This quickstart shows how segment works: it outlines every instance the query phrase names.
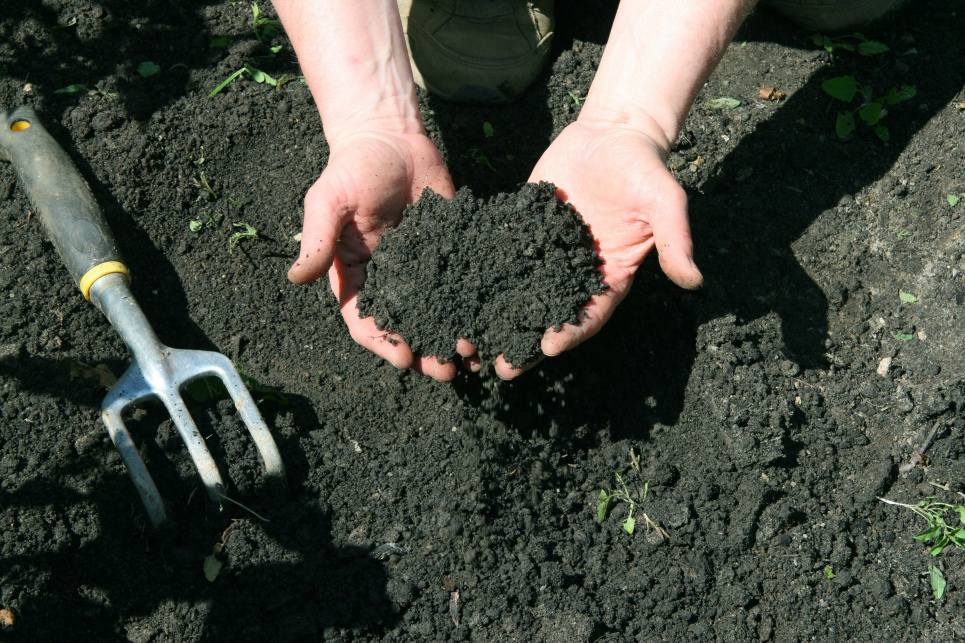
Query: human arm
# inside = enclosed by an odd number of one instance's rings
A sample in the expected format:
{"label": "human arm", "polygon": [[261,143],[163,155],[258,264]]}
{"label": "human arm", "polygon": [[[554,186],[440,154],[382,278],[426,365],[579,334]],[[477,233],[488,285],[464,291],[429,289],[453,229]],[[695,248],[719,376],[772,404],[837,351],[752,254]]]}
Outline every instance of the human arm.
{"label": "human arm", "polygon": [[[573,204],[590,227],[604,262],[602,273],[609,290],[589,301],[580,324],[564,326],[560,332],[547,331],[540,346],[545,355],[552,356],[572,348],[599,331],[628,293],[638,266],[652,249],[657,249],[662,270],[677,284],[686,288],[699,288],[703,279],[694,262],[685,192],[666,168],[666,159],[697,93],[718,63],[728,43],[757,0],[681,0],[675,3],[658,0],[623,1],[618,9],[608,43],[579,118],[560,133],[535,166],[529,181],[551,181],[559,187],[558,197]],[[515,378],[526,369],[514,369],[500,357],[496,364],[497,373],[503,378]]]}
{"label": "human arm", "polygon": [[[365,279],[365,267],[382,232],[397,223],[405,206],[417,200],[426,186],[448,199],[455,195],[454,186],[438,150],[426,134],[421,119],[396,1],[392,0],[330,0],[323,2],[275,0],[274,5],[294,48],[319,111],[330,150],[328,165],[306,196],[300,255],[289,271],[289,278],[299,285],[317,280],[327,272],[346,324],[355,341],[401,368],[411,367],[442,381],[455,377],[455,365],[441,364],[432,357],[416,357],[402,339],[378,330],[372,318],[359,318],[356,304],[358,292]],[[473,353],[464,341],[457,346],[461,354]]]}

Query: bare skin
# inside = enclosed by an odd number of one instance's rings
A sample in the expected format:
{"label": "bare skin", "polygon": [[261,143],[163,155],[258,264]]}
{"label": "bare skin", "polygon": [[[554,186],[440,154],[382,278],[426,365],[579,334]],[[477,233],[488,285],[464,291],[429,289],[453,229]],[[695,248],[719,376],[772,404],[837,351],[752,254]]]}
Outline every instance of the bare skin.
{"label": "bare skin", "polygon": [[[547,357],[573,348],[599,331],[629,291],[637,269],[650,251],[656,248],[663,271],[683,288],[699,288],[703,279],[694,262],[685,193],[666,168],[666,158],[699,89],[716,66],[726,46],[756,0],[692,0],[677,2],[625,0],[619,8],[603,59],[579,119],[565,129],[540,158],[529,179],[551,181],[559,187],[558,197],[575,205],[597,239],[609,290],[589,301],[584,321],[544,335],[540,348]],[[309,283],[327,273],[353,339],[400,368],[412,368],[444,382],[455,378],[456,367],[431,357],[415,356],[405,342],[376,329],[373,318],[359,319],[355,300],[365,277],[365,265],[383,230],[397,223],[405,205],[417,199],[425,186],[450,199],[455,191],[447,169],[421,122],[396,1],[332,0],[322,3],[275,0],[275,7],[291,39],[319,109],[331,153],[328,165],[306,196],[301,252],[288,277],[297,284]],[[471,371],[480,369],[473,345],[462,339],[454,346]],[[533,365],[513,370],[500,355],[494,364],[499,377],[515,378]]]}

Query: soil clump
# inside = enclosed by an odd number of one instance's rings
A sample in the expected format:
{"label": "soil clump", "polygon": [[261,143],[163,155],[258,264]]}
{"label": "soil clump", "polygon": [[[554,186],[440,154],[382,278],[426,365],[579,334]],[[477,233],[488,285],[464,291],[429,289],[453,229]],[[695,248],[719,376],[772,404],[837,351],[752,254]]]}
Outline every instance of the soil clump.
{"label": "soil clump", "polygon": [[468,187],[461,188],[454,199],[446,200],[428,189],[417,203],[408,206],[400,225],[382,236],[369,264],[365,286],[359,294],[358,305],[362,316],[374,316],[379,329],[400,334],[415,352],[448,361],[455,359],[455,341],[461,337],[473,342],[485,362],[502,353],[507,361],[519,368],[540,354],[540,340],[546,329],[579,322],[581,308],[594,296],[606,290],[598,269],[601,264],[589,229],[574,208],[557,200],[552,183],[524,184],[514,193],[501,193],[487,200],[475,197]]}

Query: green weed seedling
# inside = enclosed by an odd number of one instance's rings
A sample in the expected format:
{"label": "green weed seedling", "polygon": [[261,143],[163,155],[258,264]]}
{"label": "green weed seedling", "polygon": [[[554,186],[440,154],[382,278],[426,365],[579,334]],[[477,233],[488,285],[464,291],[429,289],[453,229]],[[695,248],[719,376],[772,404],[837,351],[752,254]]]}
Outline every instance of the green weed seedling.
{"label": "green weed seedling", "polygon": [[952,207],[954,207],[960,202],[961,198],[956,194],[947,194],[947,200],[948,204]]}
{"label": "green weed seedling", "polygon": [[230,245],[229,252],[233,251],[234,248],[243,238],[256,237],[258,233],[256,229],[247,223],[242,222],[232,224],[234,228],[240,229],[232,235],[230,239]]}
{"label": "green weed seedling", "polygon": [[493,125],[489,122],[483,122],[482,127],[485,138],[489,139],[493,138],[494,134],[494,129]]}
{"label": "green weed seedling", "polygon": [[573,92],[571,91],[567,93],[574,102],[576,106],[580,106],[586,99],[586,97],[581,97]]}
{"label": "green weed seedling", "polygon": [[872,87],[859,85],[853,76],[842,76],[827,80],[822,85],[822,89],[833,98],[850,104],[857,97],[861,97],[857,108],[839,112],[835,128],[838,138],[844,139],[856,129],[855,115],[868,126],[874,128],[875,135],[886,143],[890,138],[889,128],[880,124],[880,120],[887,114],[886,106],[891,106],[909,100],[917,94],[915,88],[908,85],[902,85],[901,89],[892,88],[887,95],[875,97]]}
{"label": "green weed seedling", "polygon": [[937,567],[929,564],[928,569],[929,577],[934,596],[936,600],[940,600],[944,594],[947,583],[942,571]]}
{"label": "green weed seedling", "polygon": [[149,78],[153,76],[159,76],[160,72],[160,67],[152,61],[146,61],[139,64],[137,70],[140,75],[145,78]]}
{"label": "green weed seedling", "polygon": [[[916,540],[933,544],[929,552],[933,556],[937,556],[950,546],[955,546],[965,549],[965,506],[939,502],[935,501],[935,497],[931,496],[915,505],[907,504],[882,498],[878,499],[885,503],[906,508],[912,511],[926,520],[928,527],[913,537]],[[958,526],[949,525],[945,518],[949,511],[958,516]],[[945,487],[931,482],[934,486]],[[959,493],[964,499],[965,494]]]}
{"label": "green weed seedling", "polygon": [[488,158],[482,150],[478,148],[471,148],[468,150],[470,158],[479,164],[487,166],[491,170],[498,173],[498,171],[492,164]]}
{"label": "green weed seedling", "polygon": [[279,81],[262,71],[246,63],[242,68],[234,72],[212,91],[208,95],[209,98],[214,96],[224,89],[227,85],[240,76],[245,73],[249,74],[252,79],[258,83],[263,83],[277,87]]}
{"label": "green weed seedling", "polygon": [[[205,377],[193,381],[185,387],[185,391],[195,402],[204,403],[217,399],[226,398],[230,395],[219,377]],[[267,401],[282,406],[287,406],[291,401],[278,390],[262,384],[254,378],[247,375],[236,361],[235,367],[244,383],[254,395],[257,405]]]}
{"label": "green weed seedling", "polygon": [[280,22],[262,17],[257,4],[252,3],[251,7],[253,16],[252,28],[255,36],[260,42],[264,42],[273,38],[280,32],[282,26]]}
{"label": "green weed seedling", "polygon": [[[604,523],[616,503],[625,503],[630,506],[627,516],[621,524],[626,532],[631,535],[635,532],[636,519],[636,510],[646,502],[649,491],[649,481],[645,482],[639,502],[631,493],[621,472],[615,472],[615,478],[620,488],[614,489],[602,489],[599,494],[597,508],[597,519],[600,524]],[[641,512],[641,516],[647,526],[658,533],[661,538],[669,538],[669,534],[661,527],[651,520],[647,514]],[[632,448],[630,452],[631,464],[631,470],[640,475],[639,457]]]}
{"label": "green weed seedling", "polygon": [[834,37],[818,33],[812,34],[812,40],[815,45],[822,47],[830,53],[840,50],[855,52],[867,56],[882,54],[889,51],[888,46],[881,42],[870,40],[860,33],[856,33]]}
{"label": "green weed seedling", "polygon": [[72,84],[54,91],[53,93],[58,94],[62,93],[66,94],[81,93],[85,93],[91,95],[99,95],[108,98],[113,98],[117,97],[117,93],[109,92],[104,92],[98,89],[82,84]]}
{"label": "green weed seedling", "polygon": [[224,213],[218,212],[210,213],[206,211],[202,211],[201,214],[203,218],[202,219],[192,220],[189,223],[189,228],[191,232],[199,232],[206,227],[213,227],[224,237],[224,233],[219,225],[224,218]]}
{"label": "green weed seedling", "polygon": [[835,578],[835,574],[831,566],[827,565],[826,567],[825,565],[824,571],[825,577],[829,580],[831,580]]}
{"label": "green weed seedling", "polygon": [[204,193],[209,194],[214,199],[218,199],[218,194],[213,189],[206,178],[204,170],[202,171],[198,178],[193,179],[195,186],[200,190],[202,190],[202,194],[199,195],[196,201],[201,199]]}

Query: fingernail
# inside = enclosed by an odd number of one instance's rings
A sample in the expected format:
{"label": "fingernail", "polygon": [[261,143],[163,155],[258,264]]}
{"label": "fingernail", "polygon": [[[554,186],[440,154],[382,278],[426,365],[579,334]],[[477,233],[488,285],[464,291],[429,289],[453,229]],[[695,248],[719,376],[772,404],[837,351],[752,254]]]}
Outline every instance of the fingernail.
{"label": "fingernail", "polygon": [[702,274],[692,258],[689,259],[692,268],[697,274],[702,276]]}

